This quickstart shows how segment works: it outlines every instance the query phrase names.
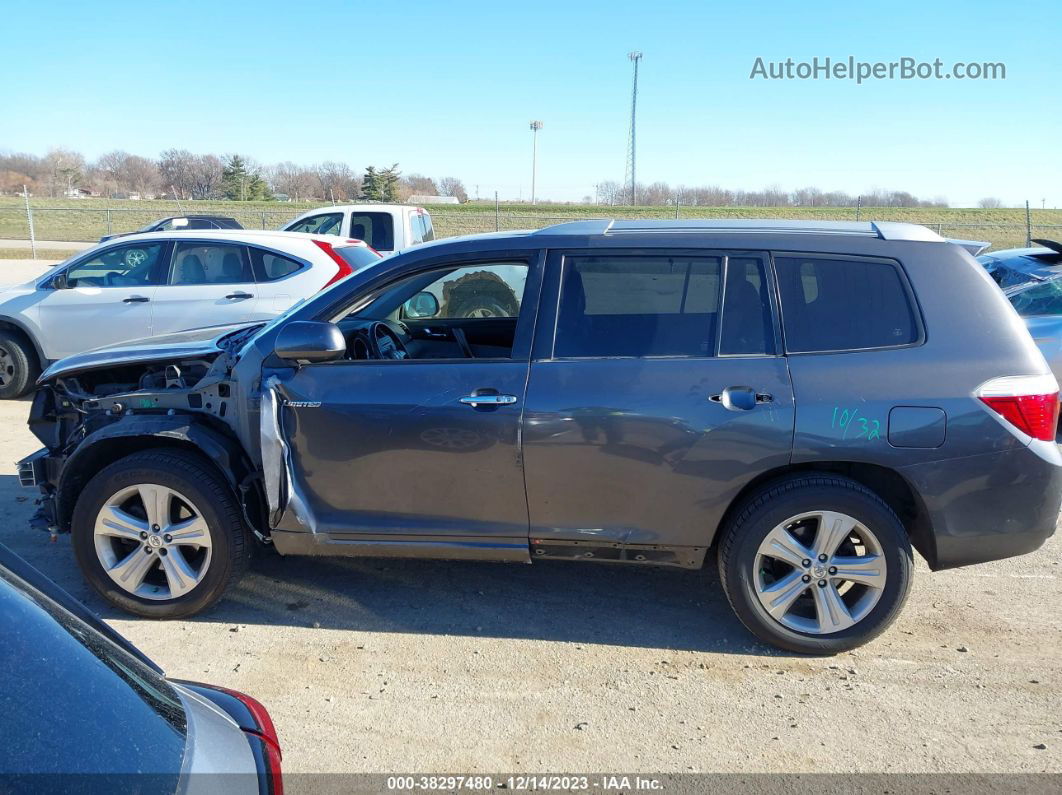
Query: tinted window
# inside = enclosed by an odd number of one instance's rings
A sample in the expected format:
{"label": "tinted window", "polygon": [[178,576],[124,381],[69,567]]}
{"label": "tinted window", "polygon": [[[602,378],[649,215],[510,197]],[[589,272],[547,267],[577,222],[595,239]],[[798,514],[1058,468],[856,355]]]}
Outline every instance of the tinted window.
{"label": "tinted window", "polygon": [[[186,727],[184,709],[174,689],[152,670],[34,590],[22,590],[17,581],[0,572],[0,610],[4,627],[0,639],[0,692],[0,777],[16,773],[109,774],[150,772],[171,777],[156,781],[149,787],[175,791],[184,753]],[[111,792],[126,787],[109,787],[97,779],[88,789]]]}
{"label": "tinted window", "polygon": [[164,243],[135,243],[110,247],[75,265],[67,271],[67,279],[70,286],[121,287],[158,285],[158,263],[165,247]]}
{"label": "tinted window", "polygon": [[349,236],[355,239],[362,240],[378,250],[394,250],[394,238],[393,219],[391,213],[382,213],[370,212],[351,215]]}
{"label": "tinted window", "polygon": [[172,285],[201,285],[247,283],[253,281],[248,261],[242,246],[227,244],[176,243],[168,283]]}
{"label": "tinted window", "polygon": [[259,249],[251,248],[251,255],[255,276],[258,281],[271,281],[279,279],[297,271],[303,267],[302,263],[281,255]]}
{"label": "tinted window", "polygon": [[337,235],[341,234],[342,213],[327,213],[312,216],[287,226],[285,231]]}
{"label": "tinted window", "polygon": [[720,354],[755,354],[774,353],[774,335],[764,267],[762,259],[751,257],[729,257],[726,266],[726,279],[720,345]]}
{"label": "tinted window", "polygon": [[719,302],[721,261],[718,257],[616,256],[566,256],[554,354],[560,357],[636,356],[712,356],[715,351],[715,332]]}
{"label": "tinted window", "polygon": [[372,250],[366,247],[353,245],[339,246],[334,248],[335,253],[341,257],[351,266],[352,270],[356,272],[365,267],[379,261],[380,256]]}
{"label": "tinted window", "polygon": [[1023,289],[1008,296],[1010,301],[1021,316],[1062,315],[1062,280],[1053,280]]}
{"label": "tinted window", "polygon": [[918,326],[899,269],[892,262],[836,258],[780,256],[776,260],[787,350],[793,352],[845,350],[897,346],[915,342],[918,338]]}

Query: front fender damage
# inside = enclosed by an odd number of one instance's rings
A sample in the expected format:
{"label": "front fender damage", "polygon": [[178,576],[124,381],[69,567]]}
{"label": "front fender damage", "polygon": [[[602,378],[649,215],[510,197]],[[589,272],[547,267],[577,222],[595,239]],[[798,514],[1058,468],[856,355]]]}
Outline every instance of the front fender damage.
{"label": "front fender damage", "polygon": [[[295,479],[291,451],[283,432],[283,416],[284,400],[279,391],[280,380],[275,376],[270,376],[263,385],[260,419],[260,443],[264,486],[269,513],[269,524],[271,528],[290,529],[317,533],[316,521]],[[284,524],[291,524],[293,519],[295,527],[283,528]]]}

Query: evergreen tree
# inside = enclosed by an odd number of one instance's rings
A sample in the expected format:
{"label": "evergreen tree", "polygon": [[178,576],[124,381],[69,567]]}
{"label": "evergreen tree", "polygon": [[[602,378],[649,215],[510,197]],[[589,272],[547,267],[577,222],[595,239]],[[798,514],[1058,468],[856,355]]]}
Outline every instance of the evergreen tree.
{"label": "evergreen tree", "polygon": [[382,181],[374,166],[367,167],[362,181],[361,198],[370,201],[382,201]]}
{"label": "evergreen tree", "polygon": [[242,157],[238,155],[231,155],[228,159],[223,170],[221,190],[226,199],[237,201],[252,201],[272,198],[272,194],[265,182],[256,171],[250,171]]}
{"label": "evergreen tree", "polygon": [[378,174],[381,182],[381,196],[383,201],[393,203],[398,201],[398,192],[401,173],[398,169],[398,164],[394,163],[391,167],[385,169]]}

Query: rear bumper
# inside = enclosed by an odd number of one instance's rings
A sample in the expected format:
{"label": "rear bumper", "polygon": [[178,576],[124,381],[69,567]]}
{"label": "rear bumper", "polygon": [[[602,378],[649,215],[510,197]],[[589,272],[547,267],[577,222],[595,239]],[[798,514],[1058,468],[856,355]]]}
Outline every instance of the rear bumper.
{"label": "rear bumper", "polygon": [[1062,456],[1054,443],[1034,442],[1029,447],[1002,452],[907,467],[899,470],[921,498],[932,530],[923,539],[919,549],[934,570],[957,567],[1026,554],[1037,549],[1054,533],[1062,500]]}

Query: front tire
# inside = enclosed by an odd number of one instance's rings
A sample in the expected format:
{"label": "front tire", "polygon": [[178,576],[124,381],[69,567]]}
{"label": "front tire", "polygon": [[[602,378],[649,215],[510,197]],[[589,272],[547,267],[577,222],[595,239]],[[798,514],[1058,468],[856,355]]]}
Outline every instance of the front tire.
{"label": "front tire", "polygon": [[179,450],[158,449],[132,454],[108,466],[89,481],[75,506],[72,522],[73,545],[77,561],[88,583],[107,601],[124,610],[143,617],[163,619],[187,617],[213,606],[246,569],[252,547],[233,493],[213,467],[196,454]]}
{"label": "front tire", "polygon": [[36,354],[31,345],[21,337],[6,331],[0,331],[0,400],[17,399],[32,390],[40,373],[40,368]]}
{"label": "front tire", "polygon": [[911,545],[903,524],[883,500],[863,485],[837,475],[806,475],[780,481],[755,494],[724,528],[719,549],[720,577],[729,602],[742,623],[761,640],[789,651],[807,654],[832,655],[863,645],[884,631],[896,619],[909,593],[913,565]]}

